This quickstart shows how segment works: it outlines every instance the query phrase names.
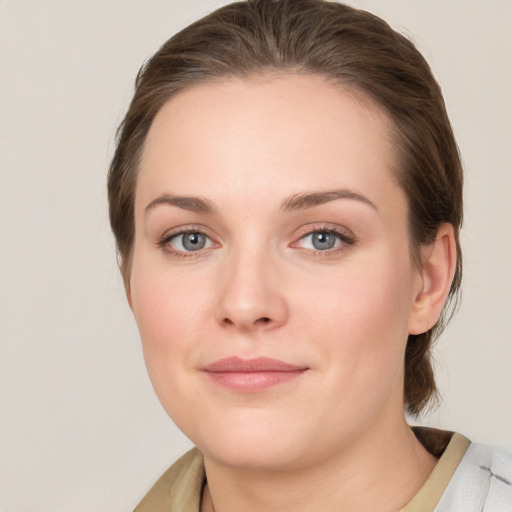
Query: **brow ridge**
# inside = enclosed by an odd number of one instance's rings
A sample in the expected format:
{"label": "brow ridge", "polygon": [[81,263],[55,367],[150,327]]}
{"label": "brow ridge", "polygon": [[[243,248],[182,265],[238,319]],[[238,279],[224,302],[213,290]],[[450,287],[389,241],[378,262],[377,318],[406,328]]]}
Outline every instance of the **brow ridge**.
{"label": "brow ridge", "polygon": [[338,189],[336,190],[305,192],[299,193],[292,196],[284,201],[281,206],[281,210],[285,212],[308,209],[329,202],[340,199],[355,200],[367,204],[377,211],[379,211],[375,204],[363,195],[354,191],[347,189]]}
{"label": "brow ridge", "polygon": [[[302,192],[294,195],[284,200],[281,205],[281,211],[288,212],[307,209],[336,200],[345,199],[358,201],[366,204],[378,211],[378,209],[373,202],[363,195],[348,189],[337,189],[337,190]],[[213,202],[205,198],[189,196],[179,196],[168,194],[163,194],[150,202],[145,209],[146,212],[160,205],[169,205],[197,213],[212,214],[217,213],[217,209]]]}
{"label": "brow ridge", "polygon": [[145,210],[147,212],[160,205],[168,205],[175,206],[179,208],[198,213],[213,214],[217,212],[215,205],[209,200],[204,198],[187,196],[177,196],[169,194],[163,194],[150,202],[146,207]]}

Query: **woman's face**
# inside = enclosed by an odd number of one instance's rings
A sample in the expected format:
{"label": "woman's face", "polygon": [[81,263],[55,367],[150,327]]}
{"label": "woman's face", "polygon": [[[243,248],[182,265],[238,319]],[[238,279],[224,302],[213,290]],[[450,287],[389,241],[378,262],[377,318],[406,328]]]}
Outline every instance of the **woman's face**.
{"label": "woman's face", "polygon": [[286,75],[217,82],[193,87],[174,96],[159,112],[150,130],[140,166],[135,205],[136,230],[129,298],[141,335],[148,371],[159,399],[176,424],[208,457],[232,466],[296,467],[330,456],[403,416],[403,374],[404,354],[415,298],[422,286],[420,274],[410,259],[406,198],[393,176],[394,162],[386,115],[363,95],[345,92],[314,76]]}

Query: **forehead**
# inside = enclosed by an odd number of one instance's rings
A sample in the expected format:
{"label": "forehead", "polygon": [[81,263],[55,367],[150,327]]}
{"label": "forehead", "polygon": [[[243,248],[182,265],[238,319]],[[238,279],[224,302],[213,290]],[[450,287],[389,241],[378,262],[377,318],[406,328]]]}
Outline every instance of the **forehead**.
{"label": "forehead", "polygon": [[245,193],[265,196],[278,189],[284,195],[299,193],[304,189],[349,188],[377,197],[385,184],[394,183],[394,160],[388,116],[363,93],[336,86],[317,76],[289,74],[277,76],[262,76],[243,79],[236,78],[202,84],[183,90],[171,98],[158,113],[148,134],[141,162],[137,196],[149,202],[154,194],[165,193],[209,196],[217,194],[227,199],[234,199]]}

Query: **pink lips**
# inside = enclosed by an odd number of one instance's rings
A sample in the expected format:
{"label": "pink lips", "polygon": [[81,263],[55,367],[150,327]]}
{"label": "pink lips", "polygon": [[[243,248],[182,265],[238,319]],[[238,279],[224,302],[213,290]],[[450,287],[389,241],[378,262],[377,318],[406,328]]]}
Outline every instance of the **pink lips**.
{"label": "pink lips", "polygon": [[276,359],[266,358],[244,359],[236,357],[229,357],[217,361],[201,369],[211,379],[218,384],[236,391],[249,392],[262,391],[281,383],[287,382],[294,379],[304,373],[309,368],[292,365]]}

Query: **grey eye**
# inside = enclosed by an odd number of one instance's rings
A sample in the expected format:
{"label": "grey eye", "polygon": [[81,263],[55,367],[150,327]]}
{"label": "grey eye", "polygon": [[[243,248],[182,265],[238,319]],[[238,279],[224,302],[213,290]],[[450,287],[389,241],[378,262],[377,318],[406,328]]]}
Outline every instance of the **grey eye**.
{"label": "grey eye", "polygon": [[318,231],[320,232],[315,232],[311,233],[313,247],[317,250],[327,250],[332,248],[336,245],[337,237],[335,233],[323,231]]}
{"label": "grey eye", "polygon": [[162,240],[161,245],[163,247],[171,254],[184,256],[187,255],[193,255],[190,253],[198,252],[212,248],[216,245],[208,235],[201,231],[194,231],[182,231],[174,234]]}
{"label": "grey eye", "polygon": [[191,232],[187,233],[184,233],[176,237],[174,241],[174,244],[178,245],[177,249],[181,249],[180,244],[184,251],[196,251],[202,249],[206,246],[207,238],[204,234],[197,232]]}

